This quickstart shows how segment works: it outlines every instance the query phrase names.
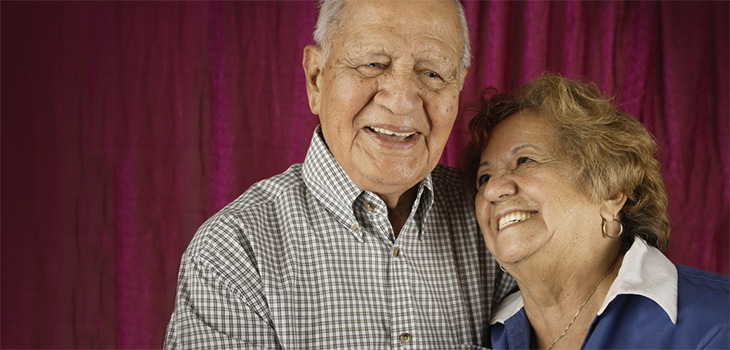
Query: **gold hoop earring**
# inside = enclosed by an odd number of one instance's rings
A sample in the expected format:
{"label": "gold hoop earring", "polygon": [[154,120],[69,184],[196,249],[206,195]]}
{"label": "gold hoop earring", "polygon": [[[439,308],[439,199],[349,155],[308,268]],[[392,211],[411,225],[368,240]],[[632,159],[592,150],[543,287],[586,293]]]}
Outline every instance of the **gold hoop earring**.
{"label": "gold hoop earring", "polygon": [[623,225],[615,219],[615,215],[614,217],[614,221],[617,221],[619,225],[620,229],[618,234],[614,236],[609,235],[607,232],[607,221],[604,219],[602,219],[602,232],[605,237],[612,239],[617,239],[622,235],[623,231]]}

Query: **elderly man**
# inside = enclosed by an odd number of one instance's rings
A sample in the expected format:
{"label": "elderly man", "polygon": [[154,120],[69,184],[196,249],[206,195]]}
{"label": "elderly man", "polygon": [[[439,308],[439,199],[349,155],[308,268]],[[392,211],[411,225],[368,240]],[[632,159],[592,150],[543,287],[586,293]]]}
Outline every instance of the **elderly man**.
{"label": "elderly man", "polygon": [[459,94],[469,65],[468,33],[462,7],[457,1],[326,1],[322,3],[315,33],[316,46],[306,46],[303,61],[309,105],[320,121],[303,164],[296,164],[282,174],[257,183],[201,226],[182,259],[176,303],[165,342],[166,348],[386,348],[406,345],[415,348],[450,348],[483,344],[492,305],[511,289],[514,281],[503,275],[485,247],[455,170],[437,164],[457,115]]}

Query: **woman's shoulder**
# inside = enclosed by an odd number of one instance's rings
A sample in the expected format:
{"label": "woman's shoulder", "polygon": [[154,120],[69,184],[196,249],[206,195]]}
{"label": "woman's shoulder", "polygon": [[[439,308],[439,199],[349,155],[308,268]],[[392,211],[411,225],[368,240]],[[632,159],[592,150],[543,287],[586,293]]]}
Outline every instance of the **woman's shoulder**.
{"label": "woman's shoulder", "polygon": [[678,289],[678,311],[687,315],[696,315],[703,318],[714,316],[726,321],[730,320],[730,276],[682,265],[677,265]]}
{"label": "woman's shoulder", "polygon": [[730,276],[699,269],[683,265],[676,265],[677,269],[680,298],[682,297],[682,293],[687,293],[686,297],[690,297],[695,298],[700,296],[711,297],[715,295],[721,298],[726,304],[730,302]]}

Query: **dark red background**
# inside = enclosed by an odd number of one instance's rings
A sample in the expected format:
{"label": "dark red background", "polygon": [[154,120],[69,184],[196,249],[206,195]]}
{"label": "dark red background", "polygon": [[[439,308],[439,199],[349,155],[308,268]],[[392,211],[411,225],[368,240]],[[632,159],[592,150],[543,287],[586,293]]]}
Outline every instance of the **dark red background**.
{"label": "dark red background", "polygon": [[[317,119],[308,110],[301,66],[301,48],[310,43],[316,14],[313,2],[1,2],[2,177],[1,348],[160,348],[173,303],[179,258],[199,224],[257,180],[279,173],[293,163],[302,161]],[[636,115],[657,138],[669,197],[673,233],[668,255],[674,262],[729,273],[728,102],[728,2],[539,2],[465,2],[472,37],[473,63],[461,99],[470,102],[487,84],[502,89],[515,87],[547,69],[594,80],[628,112]],[[465,141],[465,120],[458,120],[442,161],[452,165]]]}

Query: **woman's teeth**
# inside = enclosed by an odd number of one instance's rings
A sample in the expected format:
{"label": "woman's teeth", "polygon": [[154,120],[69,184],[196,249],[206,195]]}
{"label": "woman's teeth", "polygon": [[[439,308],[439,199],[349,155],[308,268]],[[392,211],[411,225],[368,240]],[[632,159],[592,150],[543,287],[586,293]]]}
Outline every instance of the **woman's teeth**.
{"label": "woman's teeth", "polygon": [[527,220],[534,216],[534,212],[512,212],[500,218],[498,225],[498,231],[509,225]]}

